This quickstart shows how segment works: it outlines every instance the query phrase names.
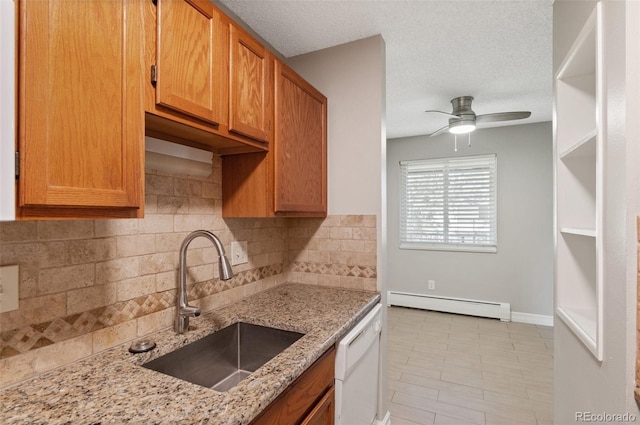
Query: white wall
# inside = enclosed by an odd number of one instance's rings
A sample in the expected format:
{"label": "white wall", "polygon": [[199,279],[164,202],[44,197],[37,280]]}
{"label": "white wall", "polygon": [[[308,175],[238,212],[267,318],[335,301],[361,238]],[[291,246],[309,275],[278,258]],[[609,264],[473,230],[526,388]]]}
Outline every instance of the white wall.
{"label": "white wall", "polygon": [[382,198],[380,187],[383,159],[381,136],[385,137],[383,120],[385,106],[384,76],[384,46],[384,42],[381,37],[377,36],[288,59],[288,64],[328,97],[328,211],[329,215],[352,214],[379,214]]}
{"label": "white wall", "polygon": [[640,215],[640,191],[637,186],[640,181],[640,168],[638,164],[640,160],[640,123],[640,78],[640,25],[640,2],[632,1],[626,3],[626,122],[626,149],[625,153],[626,161],[626,218],[625,222],[626,256],[626,282],[624,290],[625,294],[622,298],[626,300],[626,374],[625,389],[627,410],[634,413],[640,418],[640,413],[633,394],[633,390],[636,385],[637,343],[640,333],[637,329],[637,314],[639,306],[637,290],[640,279],[638,257],[635,253],[639,250],[640,244],[637,240],[638,222]]}
{"label": "white wall", "polygon": [[[378,288],[386,306],[387,274],[386,170],[386,136],[385,121],[386,93],[385,44],[381,36],[374,36],[365,39],[291,58],[286,62],[323,93],[328,99],[328,215],[357,214],[372,214],[377,216],[377,268]],[[381,346],[381,383],[379,397],[378,419],[382,420],[387,413],[387,380],[386,361],[387,331],[385,326],[382,331]],[[386,309],[383,309],[383,320],[386,324]]]}
{"label": "white wall", "polygon": [[[475,130],[472,134],[472,147],[467,146],[466,137],[458,137],[458,152],[454,152],[453,135],[445,134],[432,138],[425,136],[388,140],[388,180],[389,262],[390,290],[511,303],[512,311],[551,316],[553,312],[553,237],[552,224],[553,202],[552,143],[551,122]],[[399,249],[399,161],[403,160],[474,155],[496,153],[498,160],[498,252],[494,254]],[[428,279],[436,280],[436,289],[431,291],[426,288]]]}
{"label": "white wall", "polygon": [[14,4],[13,0],[0,0],[0,25],[3,29],[0,33],[0,50],[2,57],[2,66],[0,66],[0,197],[0,220],[15,220],[15,172],[14,165],[15,139],[15,69],[12,65],[15,45]]}
{"label": "white wall", "polygon": [[[637,278],[638,280],[636,221],[638,214],[638,167],[640,156],[638,150],[640,106],[637,99],[640,93],[638,83],[640,40],[637,24],[640,19],[639,5],[634,1],[612,1],[602,1],[604,14],[603,60],[605,103],[602,117],[604,124],[604,199],[603,215],[604,289],[604,361],[598,362],[560,319],[556,320],[554,336],[555,344],[555,424],[575,423],[575,412],[586,412],[617,414],[632,413],[640,421],[640,413],[633,397],[636,340]],[[556,0],[554,4],[554,69],[557,69],[569,46],[595,5],[594,1],[581,2]]]}

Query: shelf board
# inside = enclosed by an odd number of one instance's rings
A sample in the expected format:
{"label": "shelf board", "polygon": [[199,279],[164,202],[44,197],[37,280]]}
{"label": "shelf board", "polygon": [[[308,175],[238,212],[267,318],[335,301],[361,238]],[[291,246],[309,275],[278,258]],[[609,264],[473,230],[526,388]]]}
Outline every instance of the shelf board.
{"label": "shelf board", "polygon": [[564,234],[575,235],[595,238],[597,235],[596,230],[591,228],[577,228],[565,227],[561,227],[560,232]]}
{"label": "shelf board", "polygon": [[585,345],[598,360],[602,361],[603,357],[601,348],[598,344],[596,339],[597,329],[597,322],[592,312],[582,309],[559,305],[557,308],[556,313],[563,321]]}
{"label": "shelf board", "polygon": [[[605,140],[600,140],[601,123],[598,118],[603,107],[601,66],[602,30],[602,4],[598,3],[577,36],[557,70],[554,83],[556,98],[556,153],[555,170],[558,176],[556,180],[556,199],[562,199],[561,207],[555,206],[555,213],[560,237],[556,237],[556,315],[599,362],[604,358],[603,298],[603,255],[598,233],[601,237],[603,191],[601,146]],[[560,223],[570,225],[562,227]],[[595,217],[590,216],[595,211]]]}
{"label": "shelf board", "polygon": [[555,77],[558,79],[564,79],[569,78],[587,73],[595,73],[596,69],[596,45],[597,41],[596,34],[597,26],[595,9],[588,19],[572,45],[564,59],[559,67]]}
{"label": "shelf board", "polygon": [[582,157],[591,157],[595,159],[596,155],[596,150],[597,130],[594,128],[585,134],[571,146],[560,153],[560,158],[563,160]]}

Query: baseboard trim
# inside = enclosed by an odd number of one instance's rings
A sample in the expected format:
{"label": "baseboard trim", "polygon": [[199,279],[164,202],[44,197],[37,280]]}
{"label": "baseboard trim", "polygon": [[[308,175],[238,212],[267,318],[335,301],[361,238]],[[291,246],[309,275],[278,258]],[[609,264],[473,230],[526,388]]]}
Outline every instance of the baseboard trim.
{"label": "baseboard trim", "polygon": [[510,321],[511,317],[510,303],[506,303],[450,297],[435,296],[424,294],[409,293],[393,291],[388,291],[388,295],[387,299],[388,305],[392,305],[452,313],[483,317],[495,318],[504,321]]}
{"label": "baseboard trim", "polygon": [[390,413],[391,412],[387,411],[383,419],[384,420],[377,420],[375,421],[375,425],[391,425]]}
{"label": "baseboard trim", "polygon": [[511,318],[512,322],[524,323],[529,324],[548,326],[554,326],[554,319],[552,315],[544,315],[528,313],[516,312],[511,312]]}
{"label": "baseboard trim", "polygon": [[545,315],[529,313],[510,311],[510,304],[448,297],[432,296],[424,294],[417,294],[392,291],[388,291],[387,302],[389,306],[395,305],[395,306],[415,308],[428,310],[470,315],[484,317],[497,318],[503,321],[511,321],[521,323],[548,326],[553,326],[555,318],[551,315]]}

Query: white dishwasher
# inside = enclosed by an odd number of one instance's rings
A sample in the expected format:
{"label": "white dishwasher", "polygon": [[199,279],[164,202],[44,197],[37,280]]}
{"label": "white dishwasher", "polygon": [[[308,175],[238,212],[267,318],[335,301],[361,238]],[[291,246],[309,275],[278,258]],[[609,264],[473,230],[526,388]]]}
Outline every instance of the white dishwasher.
{"label": "white dishwasher", "polygon": [[379,371],[379,350],[380,334],[382,326],[382,304],[377,304],[338,344],[336,355],[335,376],[335,425],[370,425],[375,422],[378,403]]}

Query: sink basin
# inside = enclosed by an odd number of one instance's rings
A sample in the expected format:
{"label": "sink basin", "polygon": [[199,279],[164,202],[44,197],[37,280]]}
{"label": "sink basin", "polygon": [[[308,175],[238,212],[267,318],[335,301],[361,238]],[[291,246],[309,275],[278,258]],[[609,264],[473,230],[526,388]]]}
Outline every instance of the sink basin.
{"label": "sink basin", "polygon": [[300,333],[245,323],[238,322],[167,354],[142,365],[144,367],[159,372],[199,385],[223,392],[232,388],[242,380],[302,337]]}

